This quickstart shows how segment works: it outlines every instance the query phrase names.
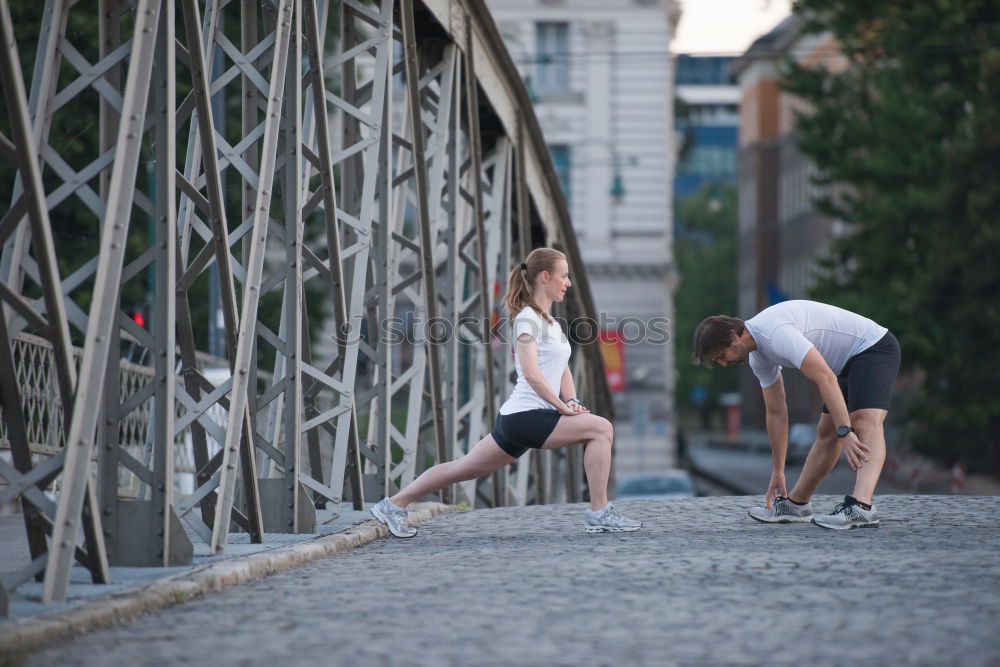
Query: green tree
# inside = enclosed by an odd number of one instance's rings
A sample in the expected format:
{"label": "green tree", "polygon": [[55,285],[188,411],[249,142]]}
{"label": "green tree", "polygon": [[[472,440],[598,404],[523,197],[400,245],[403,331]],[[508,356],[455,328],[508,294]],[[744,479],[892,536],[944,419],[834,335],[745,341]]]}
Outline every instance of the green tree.
{"label": "green tree", "polygon": [[994,258],[1000,254],[1000,194],[997,190],[1000,174],[1000,7],[992,0],[928,0],[916,3],[899,0],[797,0],[795,9],[812,33],[830,31],[846,58],[846,68],[828,70],[818,65],[789,64],[783,87],[808,102],[809,111],[797,119],[800,149],[816,163],[827,194],[817,202],[821,210],[852,225],[853,232],[836,240],[823,263],[814,297],[864,313],[893,329],[902,344],[904,367],[923,380],[905,417],[908,433],[919,450],[945,460],[962,460],[980,468],[1000,469],[1000,402],[990,392],[1000,366],[1000,350],[992,343],[1000,326],[1000,268]]}
{"label": "green tree", "polygon": [[[675,298],[675,335],[674,340],[678,374],[676,388],[677,404],[682,413],[694,414],[706,405],[716,405],[719,394],[737,390],[738,378],[735,374],[714,372],[690,363],[691,341],[695,327],[706,316],[716,314],[732,314],[737,310],[736,236],[737,232],[736,193],[734,185],[711,182],[680,201],[677,212],[674,251],[680,282]],[[703,404],[695,401],[692,394],[696,387],[703,387]]]}

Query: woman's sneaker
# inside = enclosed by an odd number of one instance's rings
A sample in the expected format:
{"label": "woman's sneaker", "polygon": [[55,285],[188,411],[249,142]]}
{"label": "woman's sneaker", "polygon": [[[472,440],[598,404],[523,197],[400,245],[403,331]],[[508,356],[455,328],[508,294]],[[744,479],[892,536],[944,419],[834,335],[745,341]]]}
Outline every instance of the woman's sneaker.
{"label": "woman's sneaker", "polygon": [[801,506],[785,497],[779,496],[772,503],[771,508],[763,507],[752,507],[747,511],[751,518],[764,523],[807,523],[812,520],[813,515],[810,501]]}
{"label": "woman's sneaker", "polygon": [[416,529],[408,525],[408,514],[406,509],[397,507],[390,502],[388,498],[384,498],[376,504],[372,506],[371,511],[372,515],[380,522],[385,525],[392,535],[399,538],[409,538],[414,537],[417,533]]}
{"label": "woman's sneaker", "polygon": [[869,510],[865,510],[856,499],[850,496],[845,496],[845,501],[836,505],[833,513],[828,515],[817,515],[813,517],[812,522],[817,525],[828,529],[845,530],[868,527],[879,527],[880,520],[873,504]]}
{"label": "woman's sneaker", "polygon": [[643,523],[630,520],[624,517],[610,503],[597,512],[589,510],[585,512],[585,530],[589,533],[612,532],[630,532],[638,530]]}

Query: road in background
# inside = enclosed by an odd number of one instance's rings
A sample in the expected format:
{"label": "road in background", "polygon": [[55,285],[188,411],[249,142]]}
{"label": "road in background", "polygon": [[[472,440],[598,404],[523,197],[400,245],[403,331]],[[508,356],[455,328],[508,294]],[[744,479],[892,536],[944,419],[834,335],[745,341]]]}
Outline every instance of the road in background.
{"label": "road in background", "polygon": [[[686,452],[700,495],[763,495],[769,483],[771,472],[771,458],[766,439],[758,437],[750,442],[728,442],[722,434],[697,433],[686,436]],[[641,445],[617,450],[615,461],[616,472],[619,476],[630,473],[662,470],[680,465],[673,455],[672,449],[651,434],[642,439]],[[877,487],[877,494],[952,494],[949,485],[942,480],[924,479],[916,487],[889,481],[884,474]],[[828,493],[841,496],[851,492],[854,485],[855,475],[842,456],[836,467],[820,484],[817,493]],[[803,461],[786,464],[786,481],[792,488],[801,473]],[[616,434],[616,440],[638,440],[636,436],[626,433]]]}
{"label": "road in background", "polygon": [[[750,450],[738,444],[729,444],[721,440],[713,440],[709,436],[695,435],[687,439],[687,454],[695,472],[701,471],[715,478],[715,485],[696,474],[695,478],[700,481],[706,495],[726,495],[734,493],[763,496],[771,479],[771,453],[760,449]],[[851,492],[854,487],[854,473],[842,456],[833,471],[821,482],[816,492],[843,495]],[[901,487],[882,478],[876,490],[876,495],[914,493],[913,489]],[[785,479],[790,491],[802,472],[802,462],[785,465]],[[950,494],[948,487],[938,488],[925,485],[919,491],[923,493]],[[718,482],[728,485],[729,489],[718,489]]]}

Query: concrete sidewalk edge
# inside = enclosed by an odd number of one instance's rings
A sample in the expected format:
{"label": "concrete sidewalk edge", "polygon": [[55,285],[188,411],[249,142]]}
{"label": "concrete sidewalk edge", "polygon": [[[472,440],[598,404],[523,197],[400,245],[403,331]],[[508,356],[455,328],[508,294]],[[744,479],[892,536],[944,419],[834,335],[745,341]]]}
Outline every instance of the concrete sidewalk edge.
{"label": "concrete sidewalk edge", "polygon": [[[156,611],[226,587],[247,582],[312,561],[333,556],[388,535],[387,529],[374,518],[336,533],[320,536],[308,541],[276,548],[259,553],[196,566],[192,570],[167,577],[129,590],[92,598],[74,608],[30,618],[12,619],[0,625],[0,656],[27,653],[78,634],[130,620],[139,615]],[[445,512],[458,511],[457,507],[436,502],[414,503],[409,512],[410,523],[418,524]]]}

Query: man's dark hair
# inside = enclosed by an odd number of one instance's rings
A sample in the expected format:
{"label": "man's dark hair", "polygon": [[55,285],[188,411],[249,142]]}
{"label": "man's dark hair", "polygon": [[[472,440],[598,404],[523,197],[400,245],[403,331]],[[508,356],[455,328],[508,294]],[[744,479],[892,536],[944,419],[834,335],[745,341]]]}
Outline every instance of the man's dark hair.
{"label": "man's dark hair", "polygon": [[745,329],[744,323],[741,319],[723,315],[707,317],[700,323],[694,332],[692,353],[692,363],[696,365],[702,365],[710,367],[712,362],[719,353],[731,344],[733,337],[738,337],[742,335]]}

